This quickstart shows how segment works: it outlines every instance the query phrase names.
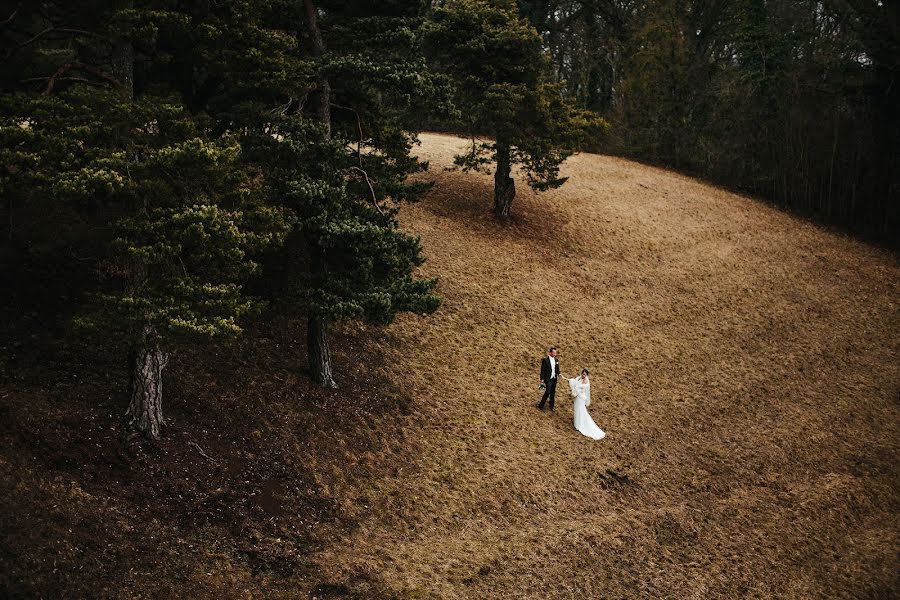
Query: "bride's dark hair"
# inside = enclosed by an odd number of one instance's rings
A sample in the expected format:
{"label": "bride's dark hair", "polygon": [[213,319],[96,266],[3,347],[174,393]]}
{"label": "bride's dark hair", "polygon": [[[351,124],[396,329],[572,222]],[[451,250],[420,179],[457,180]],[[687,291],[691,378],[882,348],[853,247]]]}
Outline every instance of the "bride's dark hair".
{"label": "bride's dark hair", "polygon": [[584,368],[583,368],[581,372],[583,376],[584,375],[589,375],[589,373],[588,369]]}

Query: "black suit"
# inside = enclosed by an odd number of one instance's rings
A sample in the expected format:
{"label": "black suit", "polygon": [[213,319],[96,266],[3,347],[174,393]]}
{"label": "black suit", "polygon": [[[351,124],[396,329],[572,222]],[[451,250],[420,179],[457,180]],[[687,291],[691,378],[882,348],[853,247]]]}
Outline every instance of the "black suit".
{"label": "black suit", "polygon": [[555,363],[555,375],[551,370],[550,356],[546,356],[541,360],[540,379],[546,386],[544,394],[538,406],[542,409],[549,397],[549,405],[551,410],[554,410],[555,398],[555,393],[558,380],[560,376],[560,361],[554,357]]}

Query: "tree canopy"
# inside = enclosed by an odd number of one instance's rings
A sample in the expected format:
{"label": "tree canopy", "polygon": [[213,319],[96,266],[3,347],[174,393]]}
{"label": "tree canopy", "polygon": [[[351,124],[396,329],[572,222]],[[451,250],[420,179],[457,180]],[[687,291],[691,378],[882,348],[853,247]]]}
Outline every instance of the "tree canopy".
{"label": "tree canopy", "polygon": [[[325,53],[315,46],[302,4],[274,1],[181,5],[131,1],[89,4],[75,9],[48,2],[14,12],[3,28],[4,51],[13,68],[6,72],[0,101],[4,197],[9,199],[10,228],[5,257],[14,263],[39,253],[51,258],[67,252],[94,263],[100,276],[78,320],[119,336],[130,360],[130,425],[140,433],[156,438],[162,428],[162,373],[177,345],[234,336],[263,299],[246,293],[248,280],[264,275],[271,283],[256,286],[322,324],[352,317],[385,324],[399,311],[432,312],[438,305],[434,280],[416,280],[412,271],[423,262],[419,240],[399,230],[396,215],[400,203],[416,199],[428,183],[406,179],[425,167],[412,156],[415,115],[442,102],[439,82],[427,70],[416,31],[421,21],[416,3],[403,3],[377,8],[366,3],[316,7],[306,3],[327,28]],[[334,383],[324,365],[311,362],[313,377],[325,384]],[[327,359],[327,329],[318,329],[318,348]],[[318,99],[325,81],[334,90],[324,107]]]}
{"label": "tree canopy", "polygon": [[567,99],[602,115],[611,124],[607,134],[590,147],[696,173],[724,185],[756,194],[802,213],[895,245],[900,236],[900,203],[897,199],[900,152],[897,70],[900,53],[900,17],[897,3],[874,0],[704,0],[692,1],[670,0],[519,0],[520,11],[539,32],[550,55],[554,81],[563,85]]}
{"label": "tree canopy", "polygon": [[428,40],[436,70],[450,74],[455,85],[454,99],[462,115],[457,124],[469,135],[487,135],[491,141],[473,143],[469,152],[456,158],[457,164],[465,170],[480,170],[495,164],[494,213],[502,217],[509,215],[515,192],[514,180],[510,177],[512,165],[521,164],[529,186],[538,192],[561,186],[566,180],[559,175],[559,165],[591,135],[596,133],[605,124],[595,114],[577,108],[565,98],[561,85],[552,81],[548,55],[536,30],[519,15],[515,1],[459,0],[444,4],[435,10],[428,28]]}

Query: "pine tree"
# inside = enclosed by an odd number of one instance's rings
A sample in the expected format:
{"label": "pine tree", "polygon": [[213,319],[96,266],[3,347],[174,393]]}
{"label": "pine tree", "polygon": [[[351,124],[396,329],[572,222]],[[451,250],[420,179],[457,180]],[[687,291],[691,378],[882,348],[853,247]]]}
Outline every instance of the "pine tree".
{"label": "pine tree", "polygon": [[[521,164],[529,184],[536,192],[560,187],[567,180],[559,176],[559,166],[579,145],[604,125],[601,119],[585,111],[578,110],[565,100],[562,87],[550,81],[548,59],[536,30],[518,16],[516,2],[509,0],[456,0],[434,9],[428,32],[428,41],[435,68],[452,75],[456,89],[454,100],[465,118],[459,125],[473,136],[473,144],[467,153],[456,158],[456,164],[466,170],[482,170],[489,164],[495,164],[493,210],[498,217],[508,217],[516,192],[511,172],[513,164]],[[495,139],[491,142],[475,143],[474,135],[489,135]]]}
{"label": "pine tree", "polygon": [[[443,102],[438,78],[429,73],[420,46],[421,7],[412,1],[375,6],[365,2],[315,5],[291,0],[253,0],[175,5],[163,2],[122,0],[116,4],[92,3],[74,9],[48,2],[14,15],[15,27],[3,42],[16,74],[3,78],[3,190],[21,204],[49,203],[102,226],[87,229],[111,233],[81,240],[92,251],[105,278],[93,312],[81,320],[117,334],[130,349],[130,422],[137,431],[156,438],[162,424],[162,374],[173,349],[181,344],[239,334],[239,321],[257,302],[243,292],[243,282],[259,269],[253,253],[288,242],[266,269],[270,277],[282,272],[280,299],[306,312],[310,323],[310,365],[314,380],[333,386],[327,326],[342,319],[357,318],[377,323],[390,322],[398,311],[431,312],[438,307],[434,280],[417,280],[412,273],[423,262],[419,240],[400,231],[396,217],[400,203],[414,200],[429,186],[406,179],[426,167],[411,155],[416,124],[425,109]],[[323,25],[318,46],[308,18],[311,13]],[[45,226],[48,240],[61,232]]]}
{"label": "pine tree", "polygon": [[240,158],[241,150],[235,137],[210,130],[208,120],[188,113],[166,86],[145,87],[133,93],[135,45],[148,44],[139,36],[153,31],[139,28],[147,9],[124,2],[112,7],[101,3],[76,12],[50,2],[13,17],[22,20],[13,31],[34,39],[12,54],[20,68],[18,80],[9,80],[2,96],[2,162],[6,167],[1,191],[11,190],[23,204],[47,205],[93,223],[92,231],[111,233],[78,240],[94,255],[104,284],[95,296],[94,309],[80,320],[118,337],[129,350],[129,426],[149,438],[158,437],[164,422],[162,408],[162,375],[172,348],[201,339],[230,337],[240,332],[238,321],[255,303],[242,292],[242,282],[258,268],[252,253],[282,241],[288,229],[280,211],[262,205],[260,188]]}
{"label": "pine tree", "polygon": [[427,167],[411,155],[417,109],[432,106],[441,100],[440,85],[428,71],[419,47],[419,7],[417,2],[397,2],[381,6],[366,2],[316,3],[306,0],[302,4],[301,53],[314,62],[314,100],[296,112],[287,111],[272,121],[272,135],[256,138],[258,156],[266,157],[276,202],[297,216],[296,226],[280,260],[285,267],[286,299],[307,312],[309,367],[313,380],[325,386],[335,386],[328,333],[331,323],[346,319],[361,319],[375,323],[389,323],[398,311],[432,313],[440,304],[433,292],[436,281],[415,279],[412,271],[423,263],[419,239],[400,231],[396,216],[400,203],[414,200],[429,186],[406,179]]}
{"label": "pine tree", "polygon": [[428,72],[418,44],[419,7],[413,1],[374,6],[367,2],[318,4],[293,0],[250,0],[219,5],[187,5],[176,10],[151,12],[139,28],[154,33],[154,78],[179,91],[187,108],[209,120],[211,130],[236,136],[242,148],[240,160],[256,173],[266,203],[292,216],[294,224],[288,242],[268,267],[269,275],[281,274],[277,299],[307,313],[310,373],[315,381],[333,386],[328,330],[331,323],[346,318],[362,318],[375,322],[389,322],[398,309],[429,313],[437,307],[433,281],[414,280],[411,271],[423,261],[417,240],[400,232],[395,217],[398,203],[415,199],[428,186],[405,180],[425,167],[410,155],[417,110],[441,102],[440,88]]}

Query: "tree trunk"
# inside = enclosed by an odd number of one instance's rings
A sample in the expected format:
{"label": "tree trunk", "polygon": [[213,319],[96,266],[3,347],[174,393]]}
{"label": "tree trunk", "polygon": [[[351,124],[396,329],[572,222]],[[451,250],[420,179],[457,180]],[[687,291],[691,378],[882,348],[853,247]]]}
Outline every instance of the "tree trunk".
{"label": "tree trunk", "polygon": [[[318,117],[325,130],[326,139],[330,139],[331,135],[330,112],[331,100],[330,81],[324,76],[320,64],[317,82],[319,90],[319,96]],[[316,9],[311,0],[303,1],[313,53],[316,58],[321,59],[325,52],[325,48],[321,32],[317,24]]]}
{"label": "tree trunk", "polygon": [[[317,383],[326,387],[337,387],[333,377],[328,332],[329,319],[318,312],[312,307],[308,319],[307,336],[308,359],[311,378]],[[313,286],[318,287],[323,285],[327,275],[325,251],[316,242],[310,242],[310,264]]]}
{"label": "tree trunk", "polygon": [[[128,98],[133,98],[134,88],[133,84],[134,76],[134,50],[130,38],[131,32],[127,32],[127,37],[121,37],[116,39],[111,59],[112,65],[112,74],[121,85],[123,90]],[[133,0],[120,0],[117,7],[122,10],[129,10],[133,8]]]}
{"label": "tree trunk", "polygon": [[[162,372],[168,361],[168,356],[158,347],[152,328],[144,325],[138,340],[133,343],[129,353],[129,405],[126,415],[128,429],[149,439],[158,439],[164,424],[162,408],[163,391],[162,382]],[[123,91],[130,100],[134,97],[134,52],[129,31],[127,35],[115,40],[112,57],[112,73],[122,86]],[[142,267],[132,273],[133,285],[147,275]],[[133,0],[119,0],[118,9],[128,10],[133,8]]]}
{"label": "tree trunk", "polygon": [[[308,317],[307,338],[309,368],[311,377],[315,382],[326,387],[337,387],[333,377],[328,334],[328,319],[312,308]],[[323,73],[320,66],[318,78],[319,98],[318,117],[323,127],[326,140],[331,138],[330,109],[330,83]],[[311,44],[314,55],[320,59],[326,52],[321,32],[317,24],[316,10],[311,0],[303,1]],[[325,250],[314,240],[310,240],[310,268],[314,287],[323,285],[327,278],[326,259]]]}
{"label": "tree trunk", "polygon": [[503,218],[508,217],[513,200],[516,194],[514,181],[510,176],[511,171],[510,156],[510,150],[508,142],[498,137],[496,144],[496,166],[493,210],[496,216]]}
{"label": "tree trunk", "polygon": [[310,370],[312,379],[317,383],[325,387],[337,388],[332,369],[328,335],[328,319],[318,315],[311,315],[308,319],[308,335],[307,339]]}
{"label": "tree trunk", "polygon": [[152,337],[152,331],[148,326],[131,350],[129,359],[130,381],[130,403],[126,416],[129,429],[140,434],[149,439],[157,439],[164,424],[162,409],[163,390],[162,381],[162,372],[168,361],[168,355],[160,349]]}

